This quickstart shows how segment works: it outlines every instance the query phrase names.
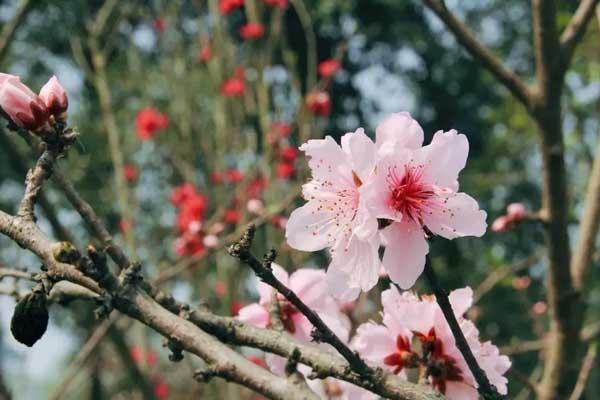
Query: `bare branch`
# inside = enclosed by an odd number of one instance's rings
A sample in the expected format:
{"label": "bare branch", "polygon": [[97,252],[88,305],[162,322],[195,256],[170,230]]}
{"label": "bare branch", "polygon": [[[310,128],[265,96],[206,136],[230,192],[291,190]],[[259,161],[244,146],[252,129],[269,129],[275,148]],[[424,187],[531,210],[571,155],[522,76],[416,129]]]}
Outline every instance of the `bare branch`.
{"label": "bare branch", "polygon": [[598,343],[594,342],[589,345],[587,353],[582,363],[582,364],[575,388],[569,399],[570,400],[579,400],[583,394],[585,390],[588,379],[593,368],[594,364],[597,354],[597,349]]}
{"label": "bare branch", "polygon": [[32,0],[22,0],[19,5],[13,18],[4,25],[0,34],[0,61],[2,61],[6,53],[17,29],[21,24],[27,15],[33,4]]}
{"label": "bare branch", "polygon": [[331,345],[347,360],[352,368],[358,373],[367,375],[374,376],[374,371],[353,351],[324,323],[317,313],[311,309],[292,291],[275,277],[271,269],[270,265],[274,258],[274,250],[266,257],[264,263],[260,262],[250,251],[251,244],[254,237],[255,229],[255,225],[250,225],[240,240],[229,248],[229,253],[251,267],[257,276],[264,282],[272,287],[280,293],[304,315],[312,324],[316,329],[318,333],[318,339]]}
{"label": "bare branch", "polygon": [[482,370],[474,356],[459,325],[445,290],[441,286],[433,269],[429,256],[426,256],[424,274],[436,298],[437,303],[442,311],[456,341],[456,345],[460,351],[476,381],[478,385],[477,389],[480,395],[485,399],[502,399],[506,396],[501,396],[496,389],[490,382],[484,371]]}
{"label": "bare branch", "polygon": [[530,90],[524,82],[512,71],[506,68],[498,57],[493,52],[477,39],[473,32],[459,20],[447,8],[443,0],[423,0],[424,4],[435,13],[474,59],[481,63],[492,75],[512,93],[514,97],[518,100],[528,109],[530,109],[531,103],[531,95]]}
{"label": "bare branch", "polygon": [[584,208],[580,218],[581,222],[579,232],[579,236],[577,244],[572,256],[570,268],[574,286],[581,291],[584,287],[586,274],[592,262],[592,255],[595,250],[596,242],[600,224],[600,142],[597,149],[588,183],[584,204]]}
{"label": "bare branch", "polygon": [[28,172],[26,180],[26,187],[24,196],[19,206],[18,216],[25,218],[35,220],[34,209],[36,198],[42,188],[43,183],[49,178],[52,173],[57,157],[56,151],[52,150],[45,150],[32,169]]}
{"label": "bare branch", "polygon": [[582,0],[579,5],[575,13],[563,31],[560,37],[560,41],[563,58],[563,63],[566,67],[569,63],[576,47],[584,35],[587,27],[594,14],[594,10],[599,2],[599,0]]}

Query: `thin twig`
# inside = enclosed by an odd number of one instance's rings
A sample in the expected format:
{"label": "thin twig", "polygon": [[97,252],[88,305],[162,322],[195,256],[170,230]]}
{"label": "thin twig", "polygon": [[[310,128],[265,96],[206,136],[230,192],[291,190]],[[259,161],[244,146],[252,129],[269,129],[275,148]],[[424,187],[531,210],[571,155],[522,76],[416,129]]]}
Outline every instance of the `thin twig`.
{"label": "thin twig", "polygon": [[374,371],[331,330],[316,313],[309,307],[291,290],[275,277],[273,273],[270,265],[274,258],[274,250],[266,257],[264,263],[258,260],[250,251],[250,249],[255,232],[255,225],[250,225],[240,240],[236,243],[230,246],[228,250],[231,255],[239,259],[250,267],[261,280],[278,291],[306,317],[312,324],[318,333],[318,339],[331,345],[348,361],[353,370],[361,374],[368,375],[374,375]]}
{"label": "thin twig", "polygon": [[471,55],[474,59],[478,61],[491,73],[529,110],[530,104],[530,90],[524,82],[512,71],[506,68],[501,61],[492,51],[479,41],[472,31],[459,20],[447,8],[443,0],[422,0],[428,8],[432,10],[443,22],[446,26],[454,35],[457,40]]}
{"label": "thin twig", "polygon": [[442,288],[434,271],[429,257],[427,255],[425,265],[424,274],[431,288],[435,295],[437,303],[440,307],[456,341],[456,344],[475,379],[478,385],[478,391],[483,398],[488,399],[504,399],[505,397],[499,394],[495,387],[490,383],[488,378],[479,365],[472,352],[460,327],[448,298],[447,292]]}
{"label": "thin twig", "polygon": [[589,345],[588,350],[582,364],[580,371],[574,390],[569,399],[570,400],[579,400],[583,394],[585,390],[588,379],[593,368],[594,364],[597,354],[597,349],[598,343],[594,342]]}

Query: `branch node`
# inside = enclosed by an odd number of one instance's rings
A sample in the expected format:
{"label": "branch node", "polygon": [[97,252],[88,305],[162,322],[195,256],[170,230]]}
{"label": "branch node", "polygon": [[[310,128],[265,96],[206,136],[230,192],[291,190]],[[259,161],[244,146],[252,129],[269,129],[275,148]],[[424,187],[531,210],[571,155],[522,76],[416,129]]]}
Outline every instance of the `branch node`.
{"label": "branch node", "polygon": [[285,367],[285,372],[288,377],[297,371],[297,366],[299,362],[300,356],[301,355],[299,350],[296,346],[290,355],[287,360]]}

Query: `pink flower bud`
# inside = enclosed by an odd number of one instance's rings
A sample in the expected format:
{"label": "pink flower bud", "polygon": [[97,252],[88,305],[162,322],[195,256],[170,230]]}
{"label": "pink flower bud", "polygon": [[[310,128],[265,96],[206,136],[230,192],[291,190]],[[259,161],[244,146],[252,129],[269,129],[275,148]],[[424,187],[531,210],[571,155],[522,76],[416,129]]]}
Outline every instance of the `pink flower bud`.
{"label": "pink flower bud", "polygon": [[203,238],[203,243],[205,247],[210,248],[215,248],[218,246],[219,242],[218,237],[215,235],[211,235],[208,235]]}
{"label": "pink flower bud", "polygon": [[526,207],[521,203],[511,203],[511,204],[507,206],[507,216],[513,221],[520,221],[524,219],[527,213]]}
{"label": "pink flower bud", "polygon": [[530,286],[531,282],[531,278],[527,276],[523,276],[521,277],[515,277],[512,281],[512,286],[517,290],[524,290],[528,288]]}
{"label": "pink flower bud", "polygon": [[247,203],[247,211],[251,213],[257,215],[261,214],[264,210],[264,206],[263,202],[259,199],[250,199]]}
{"label": "pink flower bud", "polygon": [[531,312],[535,315],[541,315],[545,313],[547,309],[547,305],[546,303],[542,301],[537,301],[531,308]]}
{"label": "pink flower bud", "polygon": [[56,76],[52,76],[46,84],[40,90],[39,96],[44,102],[49,111],[53,115],[59,115],[66,111],[68,107],[68,98],[66,92],[59,82]]}
{"label": "pink flower bud", "polygon": [[36,130],[45,124],[50,116],[48,110],[42,99],[33,92],[16,77],[8,77],[2,76],[0,80],[4,80],[0,86],[0,106],[15,124],[30,130]]}
{"label": "pink flower bud", "polygon": [[491,230],[495,232],[504,232],[508,230],[510,225],[510,219],[506,216],[501,216],[497,218],[496,219],[491,226]]}
{"label": "pink flower bud", "polygon": [[225,230],[225,224],[221,222],[216,222],[209,228],[208,232],[211,234],[217,235],[221,233]]}

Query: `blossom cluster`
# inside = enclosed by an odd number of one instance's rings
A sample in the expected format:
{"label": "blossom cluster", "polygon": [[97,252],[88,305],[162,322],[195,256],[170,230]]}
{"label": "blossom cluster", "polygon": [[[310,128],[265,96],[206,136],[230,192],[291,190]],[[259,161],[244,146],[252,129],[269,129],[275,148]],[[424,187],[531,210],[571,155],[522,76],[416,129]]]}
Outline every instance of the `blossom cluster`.
{"label": "blossom cluster", "polygon": [[[397,113],[386,118],[376,129],[376,141],[372,141],[361,128],[342,137],[340,147],[330,135],[324,139],[310,140],[299,148],[310,157],[309,164],[313,178],[303,186],[303,196],[308,202],[291,213],[287,226],[286,235],[289,246],[302,251],[317,251],[328,247],[331,257],[327,277],[332,293],[340,299],[354,299],[361,291],[367,291],[376,284],[382,267],[392,280],[405,289],[410,288],[424,269],[425,257],[429,250],[427,239],[432,233],[448,239],[466,236],[482,236],[486,230],[486,214],[472,197],[458,191],[458,174],[465,167],[469,148],[466,136],[453,130],[435,133],[430,144],[423,146],[424,134],[419,124],[407,113]],[[385,249],[382,262],[379,257],[379,249],[382,245]]]}
{"label": "blossom cluster", "polygon": [[[383,316],[383,325],[369,322],[358,327],[356,335],[352,342],[353,347],[371,364],[405,376],[407,371],[412,369],[418,372],[418,376],[430,384],[449,399],[478,399],[477,384],[465,360],[456,345],[454,336],[434,296],[423,296],[419,298],[411,292],[400,293],[395,287],[382,292]],[[462,331],[478,363],[490,381],[502,395],[507,393],[507,379],[503,376],[511,365],[508,357],[499,354],[498,348],[490,342],[480,342],[479,333],[473,322],[463,317],[473,302],[473,291],[468,287],[450,292],[449,299]]]}
{"label": "blossom cluster", "polygon": [[43,127],[58,120],[64,120],[64,114],[67,110],[68,106],[68,98],[66,92],[59,82],[56,76],[52,76],[44,86],[40,90],[39,95],[34,93],[28,86],[21,82],[18,76],[2,73],[0,73],[0,106],[5,116],[17,126],[23,128],[33,131],[38,131]]}
{"label": "blossom cluster", "polygon": [[[462,400],[477,399],[477,385],[465,361],[457,347],[451,331],[433,295],[419,297],[409,292],[401,293],[394,288],[383,291],[381,299],[383,306],[383,324],[369,322],[359,326],[354,337],[349,341],[350,323],[344,312],[349,309],[348,304],[337,301],[330,295],[325,279],[325,272],[321,270],[302,268],[289,275],[280,265],[272,264],[273,272],[277,279],[290,288],[308,306],[315,311],[340,339],[350,344],[369,365],[386,369],[405,379],[416,375],[452,400]],[[313,326],[302,313],[265,283],[257,282],[259,301],[241,308],[237,318],[244,322],[263,328],[272,327],[273,301],[278,303],[278,318],[286,331],[300,341],[310,343]],[[500,393],[507,393],[507,380],[503,376],[510,366],[508,358],[499,354],[498,348],[489,342],[481,343],[476,326],[463,316],[472,304],[472,290],[468,287],[451,292],[449,298],[461,328],[479,364]],[[325,381],[308,379],[309,386],[323,399],[368,400],[377,398],[371,392],[331,378]],[[285,359],[268,353],[265,364],[275,373],[283,373]],[[311,371],[307,366],[300,366],[299,371],[308,376]]]}

